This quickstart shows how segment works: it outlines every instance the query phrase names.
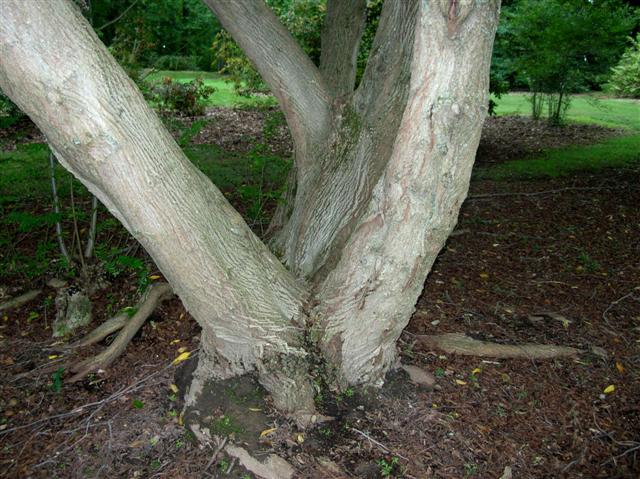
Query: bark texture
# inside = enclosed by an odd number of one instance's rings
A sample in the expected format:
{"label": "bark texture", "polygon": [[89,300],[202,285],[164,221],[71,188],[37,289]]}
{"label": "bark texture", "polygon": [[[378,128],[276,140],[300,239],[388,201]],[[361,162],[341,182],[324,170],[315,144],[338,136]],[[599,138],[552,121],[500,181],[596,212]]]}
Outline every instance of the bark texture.
{"label": "bark texture", "polygon": [[[33,1],[5,0],[1,11],[0,32],[0,87],[42,130],[62,165],[80,179],[145,247],[188,309],[204,328],[204,348],[215,352],[217,375],[228,376],[258,369],[268,377],[267,362],[305,356],[302,343],[304,289],[252,232],[215,186],[185,156],[129,78],[112,57],[74,5],[65,0]],[[306,394],[303,403],[309,404],[312,398],[309,386],[303,380],[298,399]],[[270,377],[269,385],[276,397],[281,390]]]}
{"label": "bark texture", "polygon": [[307,349],[319,349],[337,384],[379,384],[396,359],[395,342],[410,318],[428,272],[455,223],[465,195],[487,105],[489,68],[500,0],[392,0],[385,2],[367,67],[358,88],[354,90],[357,53],[365,17],[365,0],[329,0],[320,67],[316,68],[262,0],[204,0],[243,49],[270,86],[284,112],[295,142],[295,166],[285,204],[272,227],[274,244],[288,270],[251,231],[212,183],[192,165],[75,8],[66,0],[34,1],[4,0],[0,25],[0,86],[41,128],[62,164],[87,186],[145,247],[191,313],[203,325],[202,345],[190,395],[193,400],[212,376],[223,378],[256,370],[278,407],[307,421],[314,415]]}
{"label": "bark texture", "polygon": [[469,2],[458,9],[457,2],[422,2],[419,9],[413,52],[409,98],[388,163],[373,190],[365,212],[359,220],[344,248],[339,263],[319,286],[318,303],[313,315],[326,357],[334,364],[341,383],[380,383],[396,357],[395,343],[410,317],[429,270],[457,221],[459,209],[466,195],[488,101],[489,66],[498,13],[498,2]]}
{"label": "bark texture", "polygon": [[367,0],[328,0],[326,17],[321,38],[321,49],[320,70],[329,91],[337,97],[352,93],[355,85],[357,66],[357,59],[360,41],[365,28]]}

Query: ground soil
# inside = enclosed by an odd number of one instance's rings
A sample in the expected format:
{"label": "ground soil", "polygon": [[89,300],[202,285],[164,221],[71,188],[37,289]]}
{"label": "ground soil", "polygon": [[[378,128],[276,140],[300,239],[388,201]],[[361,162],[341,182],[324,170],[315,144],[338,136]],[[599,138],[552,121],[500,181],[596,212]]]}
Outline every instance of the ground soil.
{"label": "ground soil", "polygon": [[[297,469],[297,477],[319,478],[378,477],[436,478],[632,478],[640,474],[640,192],[639,170],[624,170],[550,180],[504,181],[474,181],[457,229],[432,270],[414,316],[400,342],[402,361],[428,370],[436,376],[435,389],[413,386],[402,372],[393,373],[382,391],[325,392],[319,402],[325,412],[336,419],[304,433],[274,412],[268,399],[252,403],[245,414],[259,413],[258,455],[276,451]],[[184,350],[197,355],[199,329],[176,298],[163,304],[111,368],[73,385],[57,380],[51,368],[62,366],[68,357],[50,337],[52,288],[46,286],[41,299],[2,314],[0,327],[0,477],[128,477],[252,477],[224,453],[214,456],[214,448],[196,444],[182,424],[180,397],[189,360],[174,366],[171,362]],[[489,119],[478,156],[478,164],[520,159],[543,149],[580,141],[594,141],[617,132],[594,127],[573,126],[560,132],[520,118]],[[577,358],[545,361],[497,360],[448,355],[423,347],[420,336],[448,332],[466,332],[474,337],[505,343],[537,342],[570,345],[586,351]],[[261,133],[265,112],[211,111],[225,121],[209,122],[193,141],[217,143],[242,152]],[[136,277],[122,279],[94,295],[95,326],[111,311],[133,303],[136,295]],[[240,438],[232,416],[214,404],[207,413],[222,432]],[[43,285],[49,277],[2,285],[6,295]],[[291,151],[285,134],[273,146],[274,151]],[[104,348],[109,339],[80,353],[85,357]],[[27,142],[38,138],[37,133],[23,135]]]}

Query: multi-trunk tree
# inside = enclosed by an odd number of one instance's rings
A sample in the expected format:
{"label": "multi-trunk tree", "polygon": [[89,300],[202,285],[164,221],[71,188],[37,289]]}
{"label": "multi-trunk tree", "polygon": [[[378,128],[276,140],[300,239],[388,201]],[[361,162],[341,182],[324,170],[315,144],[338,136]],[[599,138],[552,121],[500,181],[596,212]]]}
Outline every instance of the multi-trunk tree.
{"label": "multi-trunk tree", "polygon": [[26,1],[4,0],[0,14],[0,87],[40,127],[61,163],[90,189],[148,251],[186,307],[202,327],[201,350],[189,397],[195,401],[207,379],[254,373],[272,395],[276,405],[305,424],[314,415],[311,363],[322,362],[327,380],[335,385],[380,385],[397,359],[396,341],[409,320],[429,270],[455,224],[465,196],[487,106],[490,58],[499,10],[499,0],[386,0],[365,72],[357,88],[355,82],[359,44],[365,24],[366,0],[328,0],[319,68],[314,65],[262,0],[204,0],[246,53],[270,87],[284,113],[295,144],[295,165],[289,178],[287,192],[270,228],[269,247],[257,238],[216,187],[187,158],[74,5],[68,0]]}

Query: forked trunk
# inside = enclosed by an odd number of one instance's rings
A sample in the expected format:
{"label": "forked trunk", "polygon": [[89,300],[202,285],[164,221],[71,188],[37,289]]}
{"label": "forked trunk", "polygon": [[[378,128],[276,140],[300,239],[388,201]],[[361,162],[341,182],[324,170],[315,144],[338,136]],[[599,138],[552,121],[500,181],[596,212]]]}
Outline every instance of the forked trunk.
{"label": "forked trunk", "polygon": [[[396,359],[395,343],[411,315],[429,270],[454,225],[467,188],[488,99],[488,72],[500,1],[414,0],[386,1],[364,77],[355,91],[355,60],[365,15],[364,0],[328,0],[327,11],[334,24],[325,26],[320,69],[314,66],[263,2],[252,0],[205,0],[269,83],[286,116],[295,144],[296,161],[289,204],[280,210],[273,227],[273,242],[287,269],[250,230],[212,183],[187,160],[168,133],[78,12],[67,0],[32,2],[5,0],[0,27],[0,86],[41,128],[63,165],[78,177],[141,242],[203,329],[200,358],[190,396],[195,399],[207,378],[223,378],[255,371],[280,408],[308,422],[313,410],[308,351],[319,349],[337,385],[380,384]],[[344,31],[344,14],[353,17],[353,31]]]}

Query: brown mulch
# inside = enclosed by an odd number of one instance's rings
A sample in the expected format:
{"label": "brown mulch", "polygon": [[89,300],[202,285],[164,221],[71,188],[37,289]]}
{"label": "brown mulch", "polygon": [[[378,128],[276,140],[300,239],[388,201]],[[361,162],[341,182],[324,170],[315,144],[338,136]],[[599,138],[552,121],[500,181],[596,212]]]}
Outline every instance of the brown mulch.
{"label": "brown mulch", "polygon": [[[640,475],[640,229],[640,170],[625,170],[560,179],[508,182],[474,181],[456,231],[435,264],[413,318],[400,343],[403,361],[423,367],[437,376],[435,390],[414,388],[401,374],[393,375],[384,390],[325,398],[323,404],[336,420],[303,434],[272,412],[264,428],[278,428],[262,441],[263,449],[276,451],[297,468],[299,478],[385,477],[428,478],[497,478],[511,470],[513,478],[631,478]],[[0,326],[0,477],[172,477],[242,477],[247,472],[237,465],[222,455],[204,472],[214,450],[196,445],[180,423],[180,395],[171,390],[176,368],[170,364],[182,348],[193,352],[198,347],[198,328],[177,299],[164,303],[112,367],[77,384],[61,384],[58,391],[52,373],[21,378],[18,374],[63,359],[50,338],[51,305],[41,300],[1,315]],[[509,343],[540,342],[572,346],[588,351],[576,359],[532,361],[449,356],[422,347],[419,335],[461,331],[480,339]],[[530,122],[496,118],[488,120],[478,163],[520,158],[528,151],[564,144],[559,136],[542,130],[540,139],[523,140]],[[193,140],[214,142],[236,151],[246,151],[261,133],[266,112],[217,112]],[[125,278],[93,297],[97,324],[108,316],[106,312],[130,304],[135,296],[135,277]],[[574,138],[600,139],[614,131],[575,126]],[[88,355],[106,346],[103,342],[82,353]],[[499,196],[507,192],[543,194]],[[281,151],[285,136],[273,147]],[[55,293],[46,288],[42,300]],[[603,393],[612,384],[614,392]]]}
{"label": "brown mulch", "polygon": [[625,129],[612,129],[592,124],[582,124],[570,123],[561,127],[553,127],[543,120],[533,120],[529,117],[509,116],[488,117],[484,125],[476,159],[477,164],[482,165],[494,164],[517,159],[523,159],[536,156],[545,150],[575,145],[583,145],[595,143],[614,136],[625,134]]}

